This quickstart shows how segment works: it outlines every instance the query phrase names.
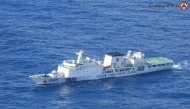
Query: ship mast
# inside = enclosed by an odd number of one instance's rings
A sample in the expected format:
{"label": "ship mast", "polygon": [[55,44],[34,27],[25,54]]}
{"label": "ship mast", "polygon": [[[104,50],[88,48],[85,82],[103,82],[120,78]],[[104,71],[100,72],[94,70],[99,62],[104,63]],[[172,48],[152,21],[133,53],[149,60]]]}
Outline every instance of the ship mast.
{"label": "ship mast", "polygon": [[81,63],[82,61],[82,56],[83,50],[78,51],[80,52],[76,52],[76,55],[78,55],[77,63]]}

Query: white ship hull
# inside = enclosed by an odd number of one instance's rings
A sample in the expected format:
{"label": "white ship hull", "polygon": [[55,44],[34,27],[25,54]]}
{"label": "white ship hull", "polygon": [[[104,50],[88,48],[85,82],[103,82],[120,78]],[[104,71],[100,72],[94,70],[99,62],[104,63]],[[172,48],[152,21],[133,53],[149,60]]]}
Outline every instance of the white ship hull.
{"label": "white ship hull", "polygon": [[[68,78],[57,76],[59,77],[38,77],[38,75],[30,76],[29,77],[38,85],[56,84],[60,84],[66,82],[85,81],[83,80],[93,80],[107,78],[119,77],[126,76],[141,74],[153,72],[158,71],[172,69],[172,65],[167,65],[169,66],[152,67],[151,68],[145,67],[143,71],[139,71],[136,69],[132,70],[116,71],[115,70],[111,73],[100,73],[97,75],[93,76],[89,76],[75,77],[66,77]],[[43,75],[45,74],[40,74]]]}
{"label": "white ship hull", "polygon": [[57,71],[55,71],[55,70],[50,73],[46,74],[41,74],[30,76],[29,76],[35,83],[39,85],[54,84],[60,84],[66,82],[71,82],[89,80],[94,80],[98,79],[109,78],[127,76],[146,73],[158,71],[163,70],[172,69],[173,64],[173,60],[168,59],[163,57],[159,57],[149,58],[146,59],[144,54],[140,52],[134,52],[128,51],[127,55],[122,54],[124,53],[114,52],[108,53],[106,54],[104,59],[104,63],[102,65],[102,62],[94,59],[93,60],[88,57],[85,58],[87,59],[82,59],[82,56],[83,50],[81,50],[75,54],[79,55],[78,56],[77,60],[64,60],[63,63],[58,66]]}

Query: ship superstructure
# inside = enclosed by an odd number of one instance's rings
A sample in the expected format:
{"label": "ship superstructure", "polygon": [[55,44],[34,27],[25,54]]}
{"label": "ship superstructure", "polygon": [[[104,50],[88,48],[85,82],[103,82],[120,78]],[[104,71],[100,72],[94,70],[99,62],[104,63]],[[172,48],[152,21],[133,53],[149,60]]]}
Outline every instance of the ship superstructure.
{"label": "ship superstructure", "polygon": [[102,79],[103,78],[118,77],[132,75],[146,73],[158,71],[163,70],[172,69],[173,64],[173,60],[168,59],[163,57],[145,58],[145,55],[141,52],[133,52],[129,50],[127,54],[125,56],[123,53],[117,52],[113,52],[105,54],[104,60],[103,64],[100,60],[90,59],[91,58],[87,57],[84,59],[82,58],[83,50],[81,50],[75,54],[79,55],[78,56],[77,60],[64,60],[62,64],[58,65],[57,71],[53,70],[51,73],[45,74],[41,74],[29,76],[36,84],[50,84],[57,83],[70,82],[88,80]]}

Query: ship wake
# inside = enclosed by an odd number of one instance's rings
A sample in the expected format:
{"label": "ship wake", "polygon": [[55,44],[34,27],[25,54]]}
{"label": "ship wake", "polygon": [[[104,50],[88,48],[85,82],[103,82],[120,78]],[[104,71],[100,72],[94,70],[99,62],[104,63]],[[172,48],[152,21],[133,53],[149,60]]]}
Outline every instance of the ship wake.
{"label": "ship wake", "polygon": [[179,64],[175,64],[174,63],[173,68],[179,69],[183,69],[190,70],[190,60],[184,60],[178,63]]}

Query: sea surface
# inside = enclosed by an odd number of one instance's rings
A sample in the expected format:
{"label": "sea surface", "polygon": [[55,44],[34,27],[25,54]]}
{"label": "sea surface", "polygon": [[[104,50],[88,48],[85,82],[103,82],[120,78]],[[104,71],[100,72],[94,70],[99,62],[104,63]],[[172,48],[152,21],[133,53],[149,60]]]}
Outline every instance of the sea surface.
{"label": "sea surface", "polygon": [[[176,0],[161,0],[157,1],[143,0],[0,0],[0,109],[78,109],[82,108],[91,109],[153,109],[190,109],[190,8],[184,11],[177,7],[150,7],[153,5],[163,5],[178,4],[182,1]],[[58,64],[62,63],[66,59],[76,59],[75,52],[84,49],[84,57],[88,57],[103,60],[106,53],[111,52],[118,52],[127,53],[128,50],[139,51],[145,53],[146,57],[152,57],[163,56],[174,60],[175,64],[172,70],[161,71],[152,73],[132,76],[99,80],[68,83],[64,83],[60,85],[38,86],[27,76],[42,73],[47,73],[57,69]],[[190,1],[186,1],[188,2],[190,6]]]}

